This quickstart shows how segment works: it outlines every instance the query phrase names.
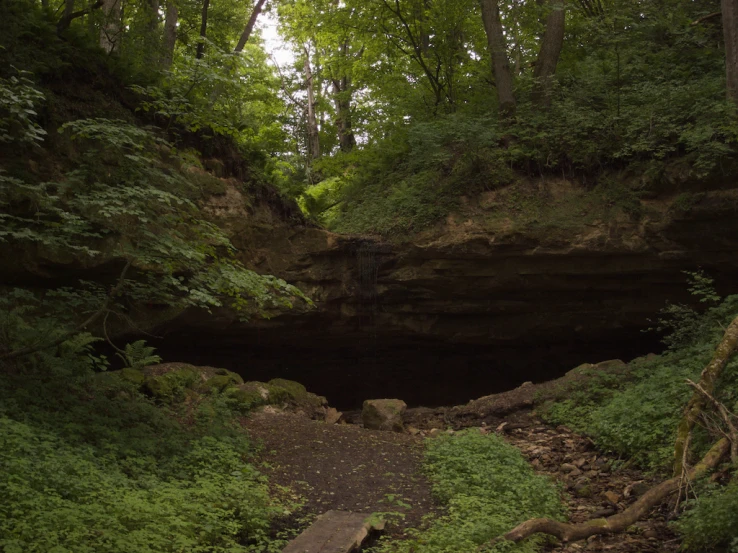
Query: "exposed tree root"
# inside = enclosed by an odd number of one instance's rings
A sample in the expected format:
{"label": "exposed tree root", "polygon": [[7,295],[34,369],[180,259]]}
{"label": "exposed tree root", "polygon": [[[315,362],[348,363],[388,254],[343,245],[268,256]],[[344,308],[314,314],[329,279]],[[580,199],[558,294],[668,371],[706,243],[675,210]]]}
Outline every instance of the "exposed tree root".
{"label": "exposed tree root", "polygon": [[[572,542],[582,540],[594,535],[601,535],[621,532],[647,514],[657,505],[680,488],[682,477],[674,477],[652,488],[642,496],[632,505],[622,512],[606,518],[596,519],[578,524],[569,524],[546,518],[532,519],[524,522],[503,536],[493,541],[492,545],[504,541],[519,542],[537,533],[543,533],[556,537],[564,542]],[[712,447],[701,461],[687,473],[690,480],[697,478],[717,466],[724,455],[729,451],[730,443],[728,439],[721,439]]]}

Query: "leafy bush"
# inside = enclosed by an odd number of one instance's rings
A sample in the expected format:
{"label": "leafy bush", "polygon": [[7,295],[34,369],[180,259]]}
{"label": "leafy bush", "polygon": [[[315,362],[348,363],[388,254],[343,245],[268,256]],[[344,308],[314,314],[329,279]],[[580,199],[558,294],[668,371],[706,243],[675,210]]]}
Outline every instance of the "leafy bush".
{"label": "leafy bush", "polygon": [[[207,437],[193,441],[190,452],[177,460],[176,471],[163,479],[142,469],[151,462],[144,457],[119,460],[89,446],[72,446],[58,436],[29,424],[2,417],[0,421],[0,491],[3,495],[0,517],[0,546],[8,553],[29,553],[54,551],[136,553],[175,552],[179,551],[210,552],[263,551],[267,546],[268,519],[276,510],[270,503],[264,481],[252,467],[242,461],[240,454],[229,445]],[[129,476],[132,469],[139,474]]]}
{"label": "leafy bush", "polygon": [[43,136],[48,133],[35,122],[36,106],[44,100],[44,95],[22,71],[18,76],[12,76],[8,79],[0,79],[0,142],[8,143],[16,140],[22,143],[33,143],[43,140]]}
{"label": "leafy bush", "polygon": [[[560,519],[564,513],[557,489],[550,480],[536,474],[517,449],[495,435],[485,436],[474,430],[427,440],[426,467],[433,485],[434,493],[447,508],[446,514],[430,519],[428,529],[415,531],[409,540],[384,542],[379,549],[382,553],[398,552],[437,553],[459,553],[476,551],[478,546],[508,531],[528,518],[546,516]],[[541,538],[532,538],[514,546],[504,543],[495,547],[493,551],[511,551],[530,552],[537,551]]]}
{"label": "leafy bush", "polygon": [[[281,543],[271,541],[269,530],[272,519],[292,507],[270,500],[265,479],[247,462],[253,448],[220,395],[203,397],[193,405],[158,406],[138,392],[139,385],[106,372],[94,374],[93,369],[105,367],[105,360],[95,355],[91,345],[95,340],[79,334],[55,350],[43,350],[9,364],[0,364],[0,494],[0,549],[9,552],[92,552],[171,553],[182,551],[221,553],[279,551]],[[9,319],[2,317],[0,321],[18,322],[18,313]]]}
{"label": "leafy bush", "polygon": [[[645,467],[655,470],[665,469],[672,461],[676,428],[692,390],[685,383],[685,378],[696,380],[711,358],[725,328],[738,313],[738,295],[728,296],[720,302],[712,286],[712,280],[701,272],[689,273],[689,292],[711,307],[700,313],[686,306],[675,308],[673,303],[663,311],[658,330],[668,331],[663,341],[670,346],[670,351],[651,359],[640,359],[630,364],[629,380],[613,379],[600,375],[571,392],[566,400],[545,405],[540,410],[542,417],[555,424],[564,424],[593,436],[599,447],[635,461]],[[738,359],[733,358],[726,367],[717,388],[720,399],[730,407],[738,406],[738,392],[734,383],[738,380]],[[694,445],[697,450],[708,446],[706,434],[697,428]]]}
{"label": "leafy bush", "polygon": [[688,551],[708,551],[720,546],[728,546],[729,553],[738,553],[738,529],[736,525],[736,518],[738,514],[738,481],[734,481],[725,488],[712,487],[702,494],[695,500],[689,501],[688,506],[692,508],[684,514],[676,524],[677,529],[684,535],[684,548]]}
{"label": "leafy bush", "polygon": [[186,167],[174,148],[153,131],[115,120],[85,119],[68,123],[61,129],[82,146],[83,152],[77,168],[67,173],[62,181],[32,184],[0,174],[3,185],[0,195],[0,219],[4,224],[0,239],[26,244],[35,243],[51,250],[52,255],[76,255],[83,259],[94,257],[131,259],[136,266],[149,268],[138,281],[126,283],[126,292],[135,300],[178,306],[214,307],[227,303],[246,317],[274,305],[290,306],[293,297],[305,298],[296,288],[275,277],[259,275],[246,269],[235,259],[233,246],[222,230],[205,220],[194,200],[200,194],[187,176]]}

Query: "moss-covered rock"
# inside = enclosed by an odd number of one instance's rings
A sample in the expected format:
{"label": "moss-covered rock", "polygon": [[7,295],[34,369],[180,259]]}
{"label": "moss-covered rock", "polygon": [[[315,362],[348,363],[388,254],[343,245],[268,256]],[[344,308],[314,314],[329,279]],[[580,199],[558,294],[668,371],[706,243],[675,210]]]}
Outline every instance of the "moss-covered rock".
{"label": "moss-covered rock", "polygon": [[244,383],[243,379],[237,374],[224,369],[217,369],[213,375],[205,375],[207,379],[200,385],[198,389],[204,392],[216,391],[221,392],[231,386],[235,387]]}
{"label": "moss-covered rock", "polygon": [[289,393],[284,388],[267,383],[253,381],[245,383],[237,386],[226,388],[225,393],[232,402],[234,407],[243,412],[249,411],[258,407],[265,405],[270,405],[281,404],[289,399]]}
{"label": "moss-covered rock", "polygon": [[146,379],[146,378],[142,370],[131,368],[125,368],[115,373],[123,380],[129,382],[139,387],[143,385]]}
{"label": "moss-covered rock", "polygon": [[286,400],[290,402],[293,406],[302,409],[312,415],[315,410],[319,410],[328,403],[325,397],[308,392],[304,385],[298,382],[279,378],[269,380],[269,385],[283,389],[287,395]]}
{"label": "moss-covered rock", "polygon": [[186,391],[191,390],[203,382],[203,378],[200,371],[194,366],[182,364],[178,366],[160,374],[155,373],[145,379],[145,389],[152,395],[159,400],[168,403],[172,403],[186,399]]}
{"label": "moss-covered rock", "polygon": [[308,393],[305,386],[295,381],[279,378],[269,380],[268,385],[275,386],[284,389],[291,399],[296,400],[304,398]]}

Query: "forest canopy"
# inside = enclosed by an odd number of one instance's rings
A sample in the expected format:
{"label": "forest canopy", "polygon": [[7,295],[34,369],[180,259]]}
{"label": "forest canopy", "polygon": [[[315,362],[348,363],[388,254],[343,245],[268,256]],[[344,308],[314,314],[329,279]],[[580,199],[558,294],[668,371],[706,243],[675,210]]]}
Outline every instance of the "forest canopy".
{"label": "forest canopy", "polygon": [[[730,46],[736,23],[717,0],[516,0],[504,2],[497,0],[261,0],[251,3],[228,0],[68,0],[64,2],[13,0],[9,9],[20,14],[3,22],[8,45],[33,29],[38,48],[43,42],[96,44],[139,100],[139,109],[155,116],[169,129],[232,136],[268,180],[299,202],[305,213],[336,230],[389,233],[400,230],[418,230],[444,214],[459,196],[509,184],[519,174],[562,174],[591,183],[606,172],[632,170],[646,191],[690,179],[709,179],[726,170],[733,158],[735,141],[736,55]],[[32,81],[47,78],[59,68],[47,55],[28,58],[16,47],[2,50],[4,82],[22,69]],[[264,43],[264,32],[278,33],[288,55],[274,56],[274,41]],[[390,197],[380,218],[367,206]]]}

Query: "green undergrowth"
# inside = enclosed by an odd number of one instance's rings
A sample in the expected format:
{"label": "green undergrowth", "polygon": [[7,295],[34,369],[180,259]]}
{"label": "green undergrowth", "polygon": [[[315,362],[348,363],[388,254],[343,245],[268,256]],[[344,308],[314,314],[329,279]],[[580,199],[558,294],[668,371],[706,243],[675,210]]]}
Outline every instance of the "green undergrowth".
{"label": "green undergrowth", "polygon": [[236,553],[280,551],[285,542],[275,539],[270,529],[277,518],[289,515],[296,505],[270,496],[269,487],[251,461],[255,448],[237,422],[237,413],[223,396],[215,392],[177,404],[162,403],[139,392],[139,384],[113,374],[92,372],[105,360],[95,355],[89,345],[76,339],[56,351],[36,353],[20,362],[4,364],[0,373],[0,521],[0,549],[6,553],[177,553]]}
{"label": "green undergrowth", "polygon": [[[692,392],[686,382],[688,378],[696,381],[705,365],[709,362],[726,326],[738,312],[738,296],[729,296],[721,303],[709,309],[697,319],[683,320],[678,327],[683,339],[661,355],[640,358],[631,362],[627,377],[597,373],[568,390],[566,399],[543,403],[539,410],[542,416],[553,424],[563,424],[593,437],[599,447],[654,471],[664,470],[671,464],[676,428],[684,407]],[[738,359],[734,358],[729,362],[717,387],[723,400],[733,411],[738,405]],[[707,436],[697,431],[696,448],[708,446]],[[691,324],[691,331],[684,330]]]}
{"label": "green undergrowth", "polygon": [[[693,508],[686,512],[676,524],[677,529],[685,535],[685,549],[700,551],[716,551],[718,547],[730,544],[727,550],[731,553],[738,553],[738,533],[735,528],[736,519],[738,515],[738,480],[735,480],[725,488],[713,485],[706,488],[698,499],[690,501],[688,506]],[[738,477],[737,472],[734,477]]]}
{"label": "green undergrowth", "polygon": [[[528,518],[545,516],[561,519],[565,513],[556,486],[547,478],[536,474],[518,450],[495,435],[482,435],[476,429],[428,440],[424,466],[432,482],[434,495],[446,507],[445,514],[429,517],[426,529],[410,531],[410,539],[383,542],[375,549],[375,553],[460,553],[477,551],[477,547],[503,534]],[[519,544],[501,543],[488,551],[502,551],[531,552],[538,551],[543,541],[539,538],[532,538]]]}
{"label": "green undergrowth", "polygon": [[[538,411],[551,424],[562,424],[591,437],[599,448],[619,457],[621,463],[634,464],[653,472],[668,475],[672,467],[676,429],[692,391],[685,379],[698,381],[702,370],[709,363],[726,327],[738,313],[738,295],[729,296],[721,300],[711,289],[712,281],[699,272],[690,275],[692,293],[710,306],[700,313],[682,305],[668,305],[656,328],[669,331],[664,341],[669,347],[665,353],[637,359],[630,363],[627,377],[595,373],[573,385],[563,394],[553,393],[566,398],[543,401]],[[733,475],[734,482],[727,486],[696,484],[693,498],[687,504],[687,509],[675,526],[684,536],[684,548],[691,551],[706,551],[725,546],[732,552],[738,551],[738,531],[735,526],[738,515],[738,493]],[[732,413],[738,412],[738,358],[734,357],[726,366],[715,388],[715,395]],[[709,430],[703,424],[694,428],[691,446],[691,461],[696,462],[720,435],[718,424]],[[728,468],[729,476],[737,467]]]}

